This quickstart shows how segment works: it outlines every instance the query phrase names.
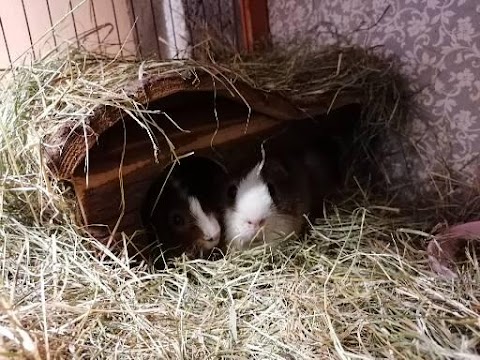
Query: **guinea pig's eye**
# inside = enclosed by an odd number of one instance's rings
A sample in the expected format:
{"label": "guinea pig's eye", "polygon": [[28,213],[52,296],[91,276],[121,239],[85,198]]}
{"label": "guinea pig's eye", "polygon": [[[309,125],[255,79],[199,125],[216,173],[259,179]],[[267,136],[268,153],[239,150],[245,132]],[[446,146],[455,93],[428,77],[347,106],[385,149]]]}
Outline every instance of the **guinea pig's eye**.
{"label": "guinea pig's eye", "polygon": [[272,199],[274,199],[276,195],[276,191],[274,185],[272,183],[268,182],[267,185],[268,190]]}
{"label": "guinea pig's eye", "polygon": [[232,185],[228,187],[227,194],[229,198],[229,199],[234,200],[236,196],[237,192],[237,188],[236,185]]}
{"label": "guinea pig's eye", "polygon": [[170,212],[170,217],[169,221],[171,225],[177,228],[183,227],[185,224],[185,219],[183,215],[176,211],[175,211],[171,213]]}

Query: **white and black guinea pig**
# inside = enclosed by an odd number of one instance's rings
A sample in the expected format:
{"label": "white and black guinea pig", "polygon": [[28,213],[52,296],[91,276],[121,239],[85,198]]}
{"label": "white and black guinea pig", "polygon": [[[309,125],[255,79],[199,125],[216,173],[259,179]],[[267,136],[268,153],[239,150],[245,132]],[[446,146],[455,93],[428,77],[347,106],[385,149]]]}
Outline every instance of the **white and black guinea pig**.
{"label": "white and black guinea pig", "polygon": [[161,247],[166,258],[176,257],[184,253],[191,258],[206,257],[210,255],[214,249],[219,246],[222,234],[221,221],[222,204],[219,189],[223,188],[226,180],[226,174],[224,168],[215,162],[205,158],[189,157],[181,160],[174,167],[166,182],[169,167],[160,177],[154,181],[147,194],[142,212],[143,222],[152,241]]}
{"label": "white and black guinea pig", "polygon": [[335,155],[326,150],[325,144],[321,146],[304,144],[305,146],[286,148],[282,151],[267,152],[264,163],[258,161],[232,179],[226,191],[226,209],[224,213],[225,237],[227,246],[238,249],[244,249],[262,243],[269,243],[294,233],[298,235],[303,231],[306,222],[304,216],[317,212],[321,212],[324,197],[331,193],[340,179]]}

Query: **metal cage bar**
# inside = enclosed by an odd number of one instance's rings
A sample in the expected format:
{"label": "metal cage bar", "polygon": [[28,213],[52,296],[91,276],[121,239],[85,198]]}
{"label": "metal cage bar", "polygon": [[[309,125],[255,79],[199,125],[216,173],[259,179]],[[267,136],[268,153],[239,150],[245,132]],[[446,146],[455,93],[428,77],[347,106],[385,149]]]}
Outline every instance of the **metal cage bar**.
{"label": "metal cage bar", "polygon": [[[14,33],[22,33],[25,48],[30,48],[33,59],[38,58],[38,39],[46,36],[53,41],[54,49],[58,48],[60,44],[59,37],[64,29],[56,26],[60,24],[67,24],[78,47],[83,46],[88,36],[90,45],[100,51],[107,52],[106,40],[110,33],[103,38],[99,31],[108,23],[113,29],[112,36],[115,40],[108,43],[119,47],[117,54],[123,57],[126,53],[124,46],[128,41],[129,50],[133,40],[134,54],[140,58],[155,56],[165,58],[165,45],[161,39],[168,38],[171,47],[178,55],[185,45],[185,31],[190,34],[190,46],[204,40],[199,35],[198,26],[214,24],[218,33],[225,36],[239,49],[252,50],[256,42],[269,38],[269,32],[267,0],[112,0],[100,3],[95,0],[70,0],[66,2],[59,0],[47,0],[36,2],[24,0],[13,0],[18,8],[19,16],[24,17],[26,24],[24,29],[11,29],[13,21],[0,18],[0,30],[6,50],[3,57],[4,65],[11,65],[20,54],[25,54],[24,48],[19,51],[17,41],[12,39]],[[31,6],[42,8],[45,18],[42,26],[50,25],[50,33],[38,30],[38,21],[32,24],[34,10],[30,9]],[[85,23],[98,31],[86,32]],[[62,17],[62,4],[68,5]],[[180,5],[179,14],[175,13]],[[171,51],[169,56],[176,56]],[[88,11],[84,6],[89,6]]]}

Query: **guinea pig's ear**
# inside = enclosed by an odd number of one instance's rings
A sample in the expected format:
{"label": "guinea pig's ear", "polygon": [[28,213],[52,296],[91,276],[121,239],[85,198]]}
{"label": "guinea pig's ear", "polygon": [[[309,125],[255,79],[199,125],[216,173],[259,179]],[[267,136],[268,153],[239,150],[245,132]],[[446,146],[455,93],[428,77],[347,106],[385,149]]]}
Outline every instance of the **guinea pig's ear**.
{"label": "guinea pig's ear", "polygon": [[280,160],[276,159],[270,159],[265,162],[263,171],[267,180],[274,179],[280,179],[289,176],[287,168],[285,166]]}

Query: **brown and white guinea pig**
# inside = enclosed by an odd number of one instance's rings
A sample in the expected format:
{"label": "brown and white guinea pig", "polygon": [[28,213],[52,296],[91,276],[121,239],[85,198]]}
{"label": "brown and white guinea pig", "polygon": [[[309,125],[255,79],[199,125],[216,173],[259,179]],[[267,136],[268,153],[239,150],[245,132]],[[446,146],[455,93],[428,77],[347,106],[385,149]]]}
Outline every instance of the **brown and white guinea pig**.
{"label": "brown and white guinea pig", "polygon": [[224,215],[225,237],[227,246],[238,249],[242,249],[262,243],[270,243],[294,233],[298,235],[303,231],[306,222],[304,216],[321,212],[324,197],[332,192],[340,178],[336,155],[327,139],[319,139],[317,143],[305,144],[298,146],[288,147],[281,144],[280,148],[284,151],[267,150],[264,162],[259,159],[245,171],[241,172],[227,185],[226,208]]}
{"label": "brown and white guinea pig", "polygon": [[159,244],[164,253],[165,258],[180,256],[184,252],[189,258],[208,257],[220,243],[222,233],[221,220],[222,205],[219,189],[224,187],[226,176],[225,169],[217,163],[205,158],[189,157],[181,160],[175,166],[167,179],[168,169],[157,179],[153,183],[147,193],[143,209],[143,221],[152,242]]}

